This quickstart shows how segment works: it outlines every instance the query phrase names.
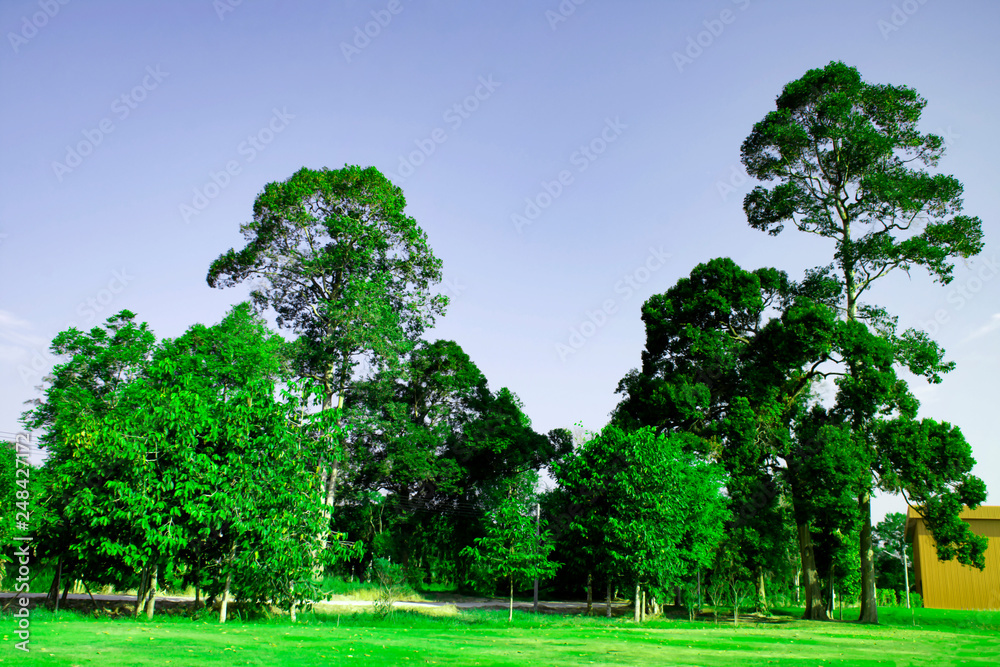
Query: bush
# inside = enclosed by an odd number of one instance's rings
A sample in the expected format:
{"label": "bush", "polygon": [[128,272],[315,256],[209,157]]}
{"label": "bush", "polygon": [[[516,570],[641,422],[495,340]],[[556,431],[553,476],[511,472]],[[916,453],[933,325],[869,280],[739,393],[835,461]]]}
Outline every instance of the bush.
{"label": "bush", "polygon": [[406,573],[400,565],[383,558],[377,558],[373,565],[375,579],[378,584],[378,596],[373,604],[375,615],[380,618],[386,618],[394,612],[394,603],[403,596],[403,585],[406,581]]}
{"label": "bush", "polygon": [[910,596],[910,601],[911,607],[916,608],[923,608],[922,596],[919,594],[911,591]]}

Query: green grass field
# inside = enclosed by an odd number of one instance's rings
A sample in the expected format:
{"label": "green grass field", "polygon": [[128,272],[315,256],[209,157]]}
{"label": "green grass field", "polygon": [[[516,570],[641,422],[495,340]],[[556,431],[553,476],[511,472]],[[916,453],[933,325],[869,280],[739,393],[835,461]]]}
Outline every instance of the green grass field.
{"label": "green grass field", "polygon": [[507,625],[505,612],[464,612],[450,616],[429,617],[401,612],[382,622],[367,614],[307,615],[294,625],[284,620],[219,624],[170,616],[153,621],[105,620],[63,612],[56,617],[41,608],[32,613],[30,654],[14,650],[13,618],[0,616],[0,664],[133,666],[138,665],[298,665],[329,664],[370,665],[430,664],[447,665],[772,665],[1000,665],[1000,613],[915,610],[916,627],[906,609],[880,609],[882,624],[876,627],[845,623],[807,623],[787,618],[757,625],[751,621],[736,628],[722,623],[655,620],[638,627],[624,619],[540,616],[517,612],[513,626]]}

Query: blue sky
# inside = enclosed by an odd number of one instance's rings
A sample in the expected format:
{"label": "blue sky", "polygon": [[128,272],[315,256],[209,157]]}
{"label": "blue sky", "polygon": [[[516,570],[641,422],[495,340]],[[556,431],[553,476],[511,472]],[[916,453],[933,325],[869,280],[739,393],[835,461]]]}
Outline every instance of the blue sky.
{"label": "blue sky", "polygon": [[[830,243],[790,231],[774,238],[746,226],[741,197],[752,187],[739,162],[740,144],[786,83],[835,59],[857,67],[867,81],[911,86],[928,100],[921,129],[945,135],[949,149],[939,168],[965,183],[965,212],[983,218],[987,245],[981,256],[956,267],[954,283],[941,287],[919,271],[885,278],[871,297],[910,326],[929,328],[959,366],[938,386],[913,382],[924,415],[958,424],[972,443],[993,504],[1000,502],[1000,465],[995,428],[1000,331],[997,230],[1000,82],[1000,5],[991,2],[714,0],[705,2],[539,0],[535,2],[274,2],[191,0],[155,3],[66,0],[0,2],[0,267],[0,432],[19,431],[18,416],[52,362],[45,353],[52,336],[70,324],[89,328],[123,307],[134,311],[162,337],[178,336],[194,322],[216,323],[248,290],[213,290],[204,281],[210,260],[243,241],[239,231],[262,187],[302,168],[375,165],[404,189],[409,209],[443,262],[450,310],[428,337],[456,339],[497,388],[507,386],[519,394],[538,431],[581,424],[596,431],[606,423],[618,380],[638,363],[645,336],[639,314],[642,303],[712,257],[730,256],[745,268],[776,266],[795,276],[830,259]],[[900,499],[877,499],[875,514],[903,509]]]}

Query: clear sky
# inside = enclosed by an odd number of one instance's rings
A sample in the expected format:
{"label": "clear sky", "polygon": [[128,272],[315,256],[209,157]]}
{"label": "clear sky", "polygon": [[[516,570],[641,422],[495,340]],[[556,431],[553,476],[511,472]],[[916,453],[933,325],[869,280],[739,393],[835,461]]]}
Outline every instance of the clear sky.
{"label": "clear sky", "polygon": [[[0,5],[0,374],[0,432],[17,432],[19,415],[52,362],[45,354],[53,335],[70,325],[89,328],[123,307],[134,311],[162,337],[177,336],[193,323],[216,323],[248,290],[212,290],[204,282],[209,262],[230,247],[243,247],[238,225],[250,219],[254,199],[267,182],[286,179],[299,169],[373,164],[404,189],[409,209],[443,263],[452,306],[429,337],[455,339],[482,369],[494,390],[506,385],[521,397],[536,429],[603,426],[616,402],[616,382],[639,361],[644,339],[640,305],[712,257],[729,256],[746,269],[775,265],[794,277],[831,259],[830,243],[789,230],[774,238],[747,227],[741,199],[751,186],[739,162],[740,144],[788,82],[835,59],[856,67],[869,82],[912,86],[929,101],[920,127],[946,136],[948,151],[939,168],[965,183],[965,213],[983,218],[987,247],[980,257],[958,265],[952,285],[939,286],[920,270],[884,279],[871,299],[899,315],[901,327],[928,327],[959,366],[937,387],[914,381],[922,415],[959,424],[973,446],[993,504],[1000,503],[1000,460],[996,436],[1000,329],[998,262],[1000,58],[1000,2],[930,0],[705,1],[549,0],[492,2],[174,0],[170,2],[79,0],[4,0]],[[904,510],[900,499],[881,498],[874,513]]]}

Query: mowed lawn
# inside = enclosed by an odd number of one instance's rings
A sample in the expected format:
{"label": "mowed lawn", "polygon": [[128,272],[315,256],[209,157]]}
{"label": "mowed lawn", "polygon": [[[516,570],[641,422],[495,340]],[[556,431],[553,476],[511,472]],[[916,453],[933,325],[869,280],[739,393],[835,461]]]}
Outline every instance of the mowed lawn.
{"label": "mowed lawn", "polygon": [[135,666],[140,665],[386,665],[409,664],[466,665],[811,665],[1000,665],[1000,614],[985,612],[945,612],[917,609],[915,628],[906,610],[880,610],[883,624],[876,627],[845,623],[820,624],[789,620],[755,626],[752,621],[735,629],[720,622],[650,621],[639,627],[623,619],[518,615],[510,628],[503,612],[467,612],[448,618],[430,618],[404,612],[385,622],[363,615],[308,617],[294,625],[286,621],[217,623],[166,618],[162,621],[97,620],[66,612],[55,617],[40,609],[33,617],[30,654],[14,650],[11,616],[1,616],[0,664]]}

